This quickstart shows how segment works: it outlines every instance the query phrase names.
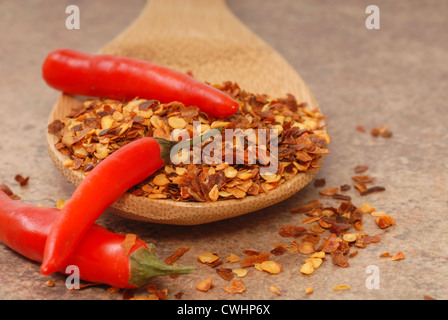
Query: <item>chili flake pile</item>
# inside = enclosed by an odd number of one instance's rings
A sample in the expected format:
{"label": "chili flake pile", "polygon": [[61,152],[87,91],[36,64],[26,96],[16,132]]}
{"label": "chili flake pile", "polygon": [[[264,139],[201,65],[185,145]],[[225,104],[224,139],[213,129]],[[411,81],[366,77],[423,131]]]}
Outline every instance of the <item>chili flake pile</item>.
{"label": "chili flake pile", "polygon": [[[194,106],[187,107],[178,102],[163,104],[155,100],[136,99],[124,103],[120,101],[107,99],[97,99],[85,101],[83,107],[62,120],[56,120],[48,125],[48,132],[57,136],[59,140],[54,147],[67,157],[64,165],[74,170],[79,170],[87,174],[102,160],[115,151],[130,142],[143,137],[155,137],[178,141],[180,130],[186,130],[190,137],[218,127],[225,129],[233,129],[234,135],[243,134],[247,130],[276,130],[278,137],[276,159],[271,159],[272,154],[269,147],[269,135],[263,145],[258,138],[255,146],[246,144],[242,147],[236,144],[232,148],[234,162],[225,161],[228,146],[222,141],[222,161],[196,163],[192,161],[184,161],[178,164],[168,164],[146,180],[130,190],[133,195],[157,199],[172,199],[178,201],[189,201],[212,202],[219,200],[240,198],[261,193],[266,193],[282,184],[299,173],[311,171],[320,167],[319,161],[322,156],[329,153],[327,146],[331,139],[326,133],[323,120],[324,116],[317,110],[308,110],[306,104],[299,104],[291,94],[283,98],[275,99],[263,94],[248,93],[240,88],[236,83],[226,82],[215,87],[229,94],[240,103],[239,113],[227,118],[216,118],[201,112]],[[264,174],[259,170],[268,166],[271,161],[276,161],[275,172]],[[180,154],[184,160],[193,158],[193,149],[189,154]],[[200,123],[200,132],[196,132],[192,122]],[[248,162],[248,158],[256,158],[256,163]],[[211,141],[204,141],[202,145],[203,149]],[[264,148],[266,152],[260,153],[258,148]],[[236,161],[237,156],[245,161]]]}

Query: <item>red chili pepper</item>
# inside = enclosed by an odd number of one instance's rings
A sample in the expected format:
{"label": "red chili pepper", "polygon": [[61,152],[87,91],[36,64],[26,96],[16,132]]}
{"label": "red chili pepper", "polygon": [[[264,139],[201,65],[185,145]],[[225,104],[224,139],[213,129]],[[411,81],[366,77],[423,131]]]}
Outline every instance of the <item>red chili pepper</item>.
{"label": "red chili pepper", "polygon": [[135,97],[158,100],[163,103],[178,101],[188,106],[197,106],[201,111],[216,117],[226,117],[238,112],[239,104],[227,94],[205,83],[198,81],[186,74],[158,65],[144,61],[125,57],[109,55],[92,55],[69,49],[60,49],[52,52],[48,55],[42,67],[43,77],[49,86],[70,94],[129,100]]}
{"label": "red chili pepper", "polygon": [[[165,164],[169,162],[170,151],[176,144],[178,149],[193,145],[214,135],[216,131],[210,130],[202,135],[189,140],[178,142],[169,141],[162,139],[147,137],[136,140],[122,147],[108,156],[102,161],[88,174],[77,188],[72,196],[66,203],[57,218],[48,236],[45,248],[43,262],[41,266],[41,273],[49,274],[57,271],[65,264],[75,248],[92,225],[98,218],[116,199],[133,186],[150,176]],[[223,128],[217,128],[219,132]]]}
{"label": "red chili pepper", "polygon": [[[183,274],[189,273],[194,269],[190,267],[176,267],[167,265],[156,258],[153,245],[137,239],[128,255],[123,251],[121,245],[126,237],[109,231],[95,223],[74,251],[67,262],[59,271],[65,273],[66,266],[73,265],[78,266],[80,278],[86,281],[97,283],[102,283],[121,288],[134,288],[148,284],[149,279],[160,275]],[[30,259],[38,262],[42,261],[46,239],[54,222],[60,214],[60,209],[38,207],[12,199],[4,192],[0,190],[0,241],[15,251]]]}

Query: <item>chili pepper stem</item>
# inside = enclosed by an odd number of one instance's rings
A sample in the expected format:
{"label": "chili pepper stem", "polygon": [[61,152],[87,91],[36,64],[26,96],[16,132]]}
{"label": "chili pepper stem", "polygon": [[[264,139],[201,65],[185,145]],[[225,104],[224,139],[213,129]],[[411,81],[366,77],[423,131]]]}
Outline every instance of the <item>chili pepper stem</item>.
{"label": "chili pepper stem", "polygon": [[150,282],[153,277],[164,275],[179,275],[191,273],[195,268],[191,266],[185,267],[177,267],[165,264],[156,257],[154,253],[154,245],[148,244],[149,248],[141,247],[129,256],[130,264],[130,276],[129,283],[138,287],[146,285]]}
{"label": "chili pepper stem", "polygon": [[222,127],[216,127],[218,128],[208,130],[204,133],[191,139],[175,142],[177,141],[172,141],[160,138],[155,138],[161,148],[161,154],[160,156],[166,164],[170,162],[171,151],[175,146],[177,150],[181,150],[183,148],[192,147],[212,137],[217,134],[217,132],[221,133],[223,129]]}

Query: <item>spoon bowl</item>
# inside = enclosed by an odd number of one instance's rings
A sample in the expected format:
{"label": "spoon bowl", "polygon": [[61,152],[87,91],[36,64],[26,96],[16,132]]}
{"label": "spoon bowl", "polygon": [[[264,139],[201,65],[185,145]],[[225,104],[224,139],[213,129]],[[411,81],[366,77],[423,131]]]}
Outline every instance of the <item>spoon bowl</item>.
{"label": "spoon bowl", "polygon": [[[226,81],[236,82],[243,89],[249,92],[264,93],[272,97],[284,97],[289,93],[295,96],[298,102],[305,102],[310,110],[320,110],[314,97],[304,81],[285,59],[237,19],[222,0],[150,0],[145,6],[140,14],[127,28],[114,39],[103,47],[98,53],[125,56],[153,62],[183,72],[191,71],[196,79],[204,82],[220,84]],[[317,173],[318,169],[298,174],[278,187],[266,193],[241,199],[224,200],[210,203],[184,202],[135,196],[129,193],[124,194],[108,209],[113,213],[131,219],[155,223],[181,225],[196,225],[225,219],[256,211],[275,204],[293,195],[310,183]],[[60,172],[77,187],[85,177],[83,173],[64,166],[64,161],[68,159],[54,147],[58,138],[47,132],[47,145],[51,159]],[[82,102],[79,97],[62,94],[56,102],[49,117],[49,124],[57,119],[63,119],[74,109],[78,108]],[[321,166],[324,160],[323,155],[320,160]]]}

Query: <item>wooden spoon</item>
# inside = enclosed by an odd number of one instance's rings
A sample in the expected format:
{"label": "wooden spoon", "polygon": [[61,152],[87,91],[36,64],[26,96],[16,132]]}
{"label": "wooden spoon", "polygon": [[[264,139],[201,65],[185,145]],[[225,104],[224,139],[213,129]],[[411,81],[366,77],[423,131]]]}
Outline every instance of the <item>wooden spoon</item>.
{"label": "wooden spoon", "polygon": [[[265,93],[273,97],[285,97],[287,93],[293,94],[299,101],[307,103],[310,109],[320,109],[306,84],[291,66],[274,50],[252,32],[233,15],[223,0],[150,0],[141,13],[128,28],[101,49],[99,53],[104,53],[131,57],[146,60],[183,72],[192,71],[197,80],[220,84],[228,80],[237,82],[241,88],[249,92]],[[134,196],[128,193],[124,194],[110,207],[110,211],[126,218],[164,224],[191,225],[206,223],[233,217],[258,210],[277,203],[291,196],[307,185],[317,173],[317,169],[310,172],[301,173],[268,193],[239,199],[220,201],[212,203],[182,202]],[[57,138],[53,135],[47,133],[47,146],[53,162],[65,177],[77,187],[85,176],[80,172],[66,167],[62,164],[67,158],[54,148]],[[81,103],[78,98],[62,94],[56,103],[49,118],[49,123],[56,119],[62,119]]]}

